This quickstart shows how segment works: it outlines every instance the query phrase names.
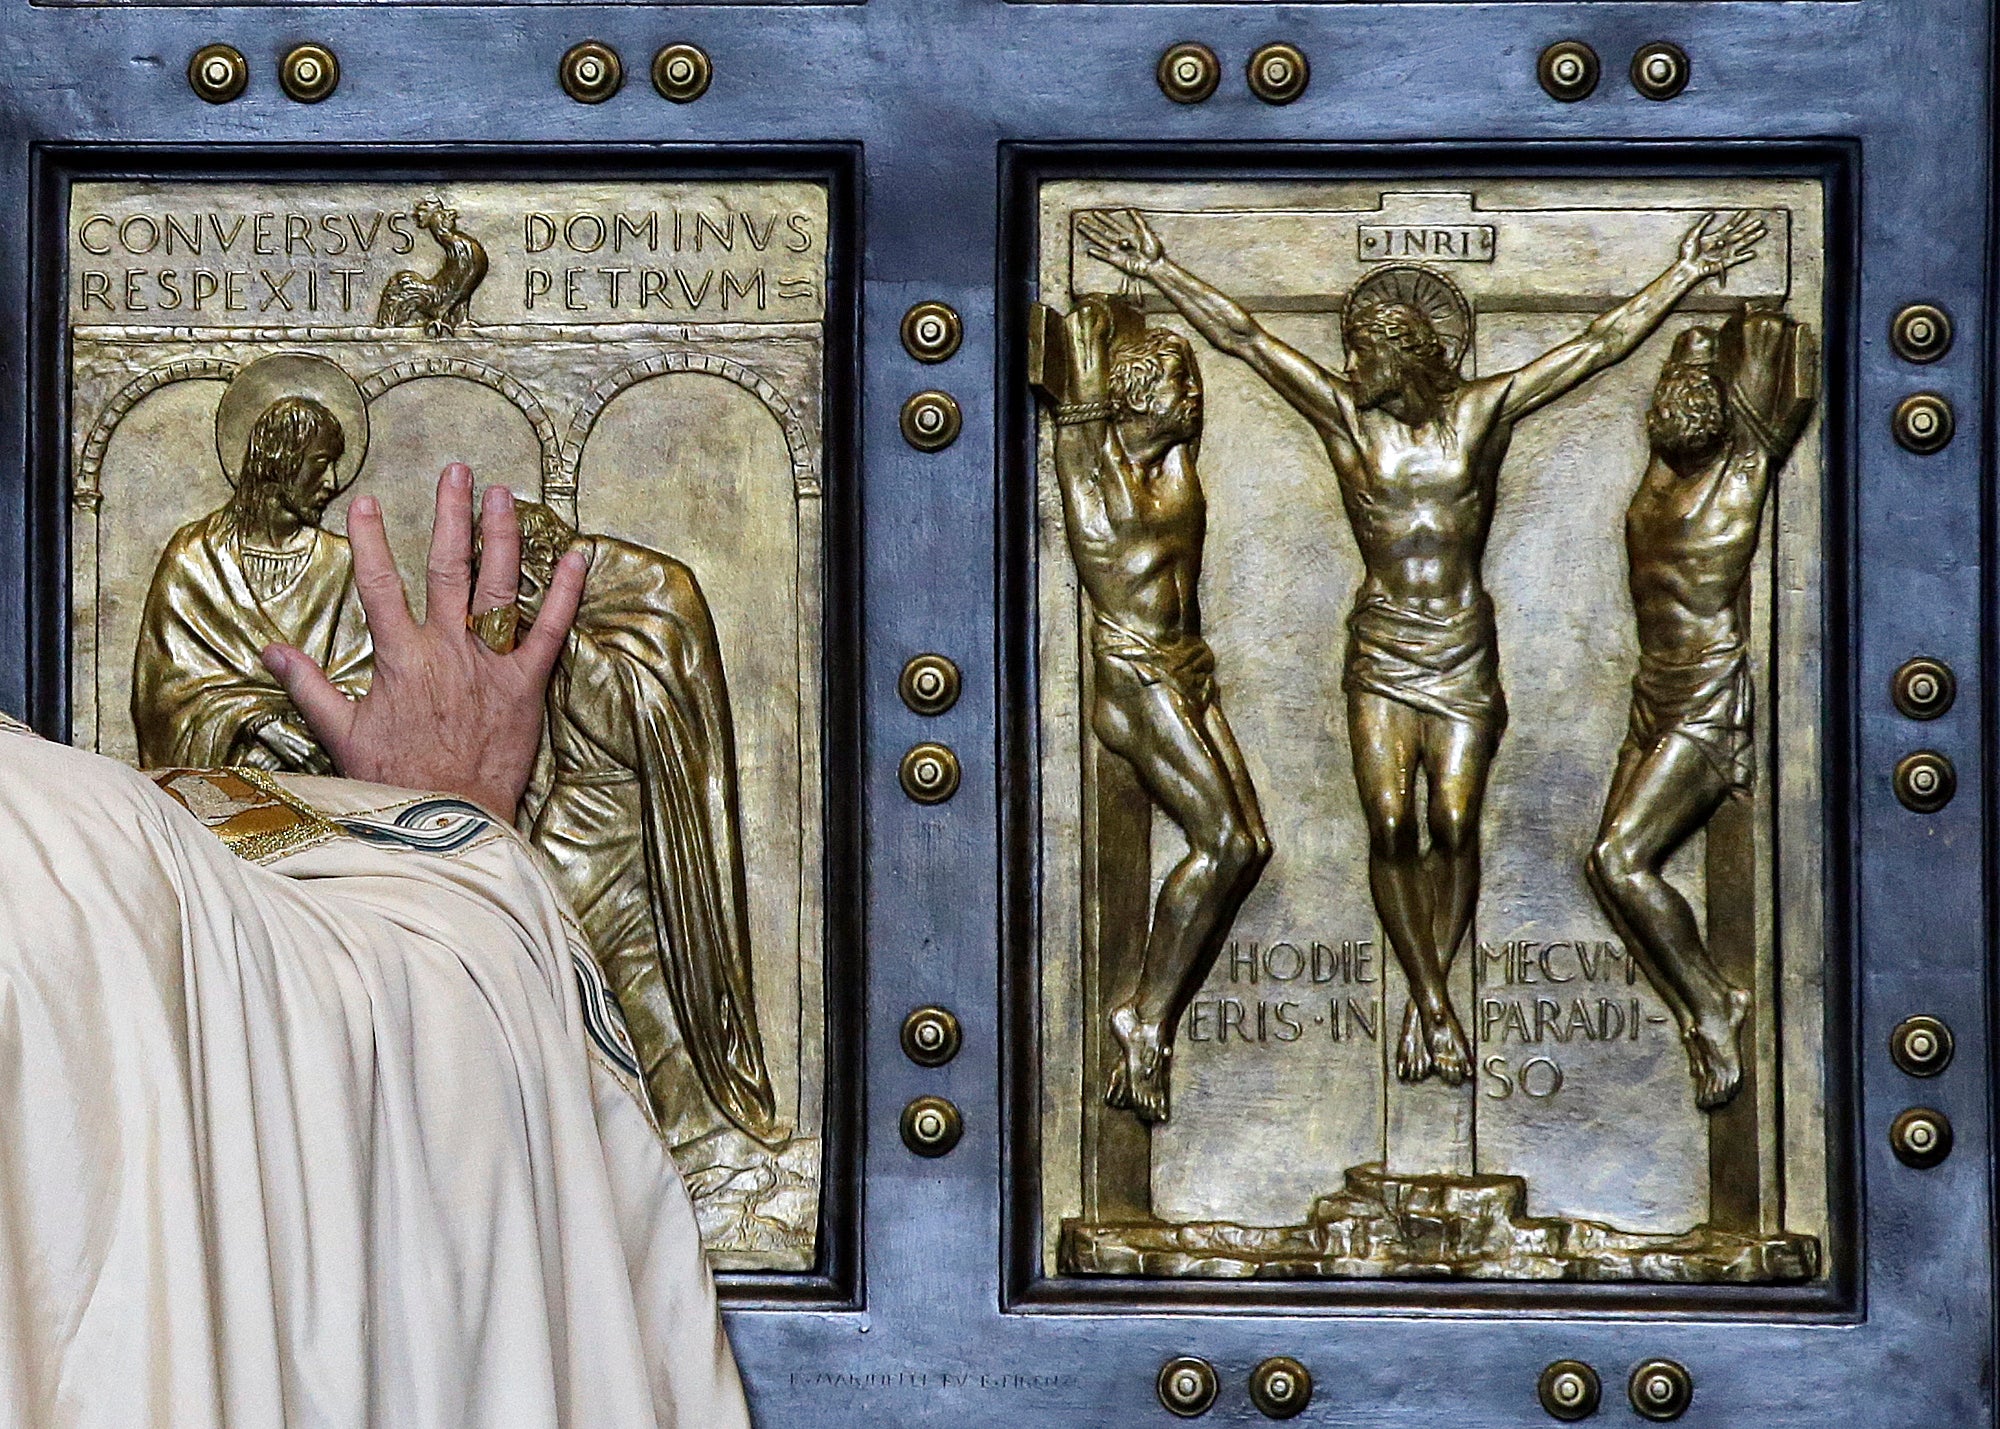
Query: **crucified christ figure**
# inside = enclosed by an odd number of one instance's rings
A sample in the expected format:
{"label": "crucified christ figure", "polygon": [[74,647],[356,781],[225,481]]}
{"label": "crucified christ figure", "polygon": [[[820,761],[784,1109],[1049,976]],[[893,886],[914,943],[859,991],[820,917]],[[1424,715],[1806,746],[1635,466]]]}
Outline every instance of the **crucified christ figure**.
{"label": "crucified christ figure", "polygon": [[[1450,281],[1427,269],[1400,268],[1400,285],[1381,269],[1359,283],[1342,316],[1347,368],[1335,373],[1272,335],[1242,306],[1174,262],[1139,213],[1084,213],[1077,224],[1090,255],[1156,287],[1209,343],[1247,363],[1313,426],[1328,454],[1366,572],[1350,616],[1344,680],[1353,767],[1370,833],[1369,878],[1376,910],[1411,991],[1396,1059],[1398,1078],[1413,1083],[1433,1074],[1454,1087],[1471,1075],[1472,1053],[1447,991],[1446,970],[1470,932],[1479,886],[1479,819],[1490,766],[1505,724],[1493,609],[1480,575],[1501,469],[1516,422],[1631,354],[1695,285],[1752,259],[1767,227],[1753,215],[1707,216],[1688,230],[1676,259],[1652,282],[1573,337],[1520,368],[1468,381],[1459,372],[1471,325],[1470,311]],[[1419,775],[1423,777],[1428,843],[1417,828]]]}

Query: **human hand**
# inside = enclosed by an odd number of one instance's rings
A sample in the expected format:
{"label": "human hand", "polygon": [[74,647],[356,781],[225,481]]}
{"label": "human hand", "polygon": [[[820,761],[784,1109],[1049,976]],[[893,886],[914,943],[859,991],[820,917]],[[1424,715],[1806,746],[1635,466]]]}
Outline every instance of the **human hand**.
{"label": "human hand", "polygon": [[332,765],[325,753],[310,736],[302,720],[294,715],[269,720],[255,731],[255,739],[277,758],[280,767],[312,774],[327,774],[332,772]]}
{"label": "human hand", "polygon": [[1719,228],[1715,228],[1718,215],[1711,212],[1689,230],[1682,243],[1679,260],[1681,265],[1700,278],[1716,277],[1756,257],[1756,244],[1768,234],[1768,225],[1751,213],[1738,211]]}
{"label": "human hand", "polygon": [[1121,212],[1087,211],[1078,216],[1076,224],[1088,254],[1131,276],[1146,279],[1166,260],[1165,247],[1137,210],[1128,209]]}
{"label": "human hand", "polygon": [[357,586],[374,647],[374,682],[366,695],[353,701],[334,686],[313,659],[290,645],[270,645],[261,654],[343,776],[460,795],[511,823],[527,784],[541,738],[544,692],[582,594],[586,562],[575,550],[560,560],[537,619],[512,653],[495,654],[468,629],[468,616],[513,604],[518,596],[520,532],[511,492],[489,487],[480,518],[482,553],[475,592],[472,565],[472,474],[455,462],[439,478],[427,573],[427,619],[419,626],[412,615],[387,541],[379,502],[366,494],[353,501],[347,518]]}
{"label": "human hand", "polygon": [[1114,322],[1109,303],[1102,296],[1089,295],[1080,298],[1066,319],[1073,383],[1070,401],[1077,403],[1090,403],[1104,400],[1108,384],[1108,361]]}

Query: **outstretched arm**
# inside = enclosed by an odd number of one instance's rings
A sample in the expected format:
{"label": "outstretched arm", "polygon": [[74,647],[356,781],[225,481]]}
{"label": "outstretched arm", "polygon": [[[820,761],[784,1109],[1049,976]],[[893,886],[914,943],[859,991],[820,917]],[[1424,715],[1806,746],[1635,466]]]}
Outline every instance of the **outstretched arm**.
{"label": "outstretched arm", "polygon": [[1751,260],[1767,230],[1763,221],[1741,211],[1717,228],[1715,214],[1709,214],[1686,234],[1677,261],[1637,294],[1596,319],[1581,333],[1515,371],[1490,380],[1504,386],[1498,417],[1509,424],[1572,390],[1598,372],[1621,361],[1654,332],[1677,303],[1700,282]]}
{"label": "outstretched arm", "polygon": [[1089,254],[1126,273],[1153,283],[1210,344],[1245,363],[1310,420],[1338,419],[1339,409],[1333,393],[1344,381],[1269,332],[1238,303],[1168,258],[1160,241],[1136,210],[1116,215],[1100,212],[1083,213],[1076,222]]}

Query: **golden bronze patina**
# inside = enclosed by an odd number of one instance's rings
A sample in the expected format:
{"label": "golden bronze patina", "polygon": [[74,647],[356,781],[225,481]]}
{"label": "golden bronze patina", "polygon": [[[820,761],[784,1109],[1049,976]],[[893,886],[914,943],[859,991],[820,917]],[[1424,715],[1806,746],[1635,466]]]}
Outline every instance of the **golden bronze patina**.
{"label": "golden bronze patina", "polygon": [[962,1044],[962,1029],[958,1018],[946,1008],[934,1006],[916,1008],[906,1016],[901,1030],[900,1041],[905,1055],[917,1065],[934,1068],[946,1065],[958,1055]]}
{"label": "golden bronze patina", "polygon": [[651,69],[651,78],[657,92],[664,98],[676,103],[691,103],[706,93],[712,80],[712,63],[707,53],[698,46],[688,43],[674,43],[662,47],[655,55]]}
{"label": "golden bronze patina", "polygon": [[1898,800],[1915,813],[1928,814],[1939,812],[1951,802],[1956,790],[1955,768],[1947,756],[1935,750],[1920,750],[1911,753],[1898,762],[1894,772],[1893,784]]}
{"label": "golden bronze patina", "polygon": [[219,105],[236,99],[244,92],[248,82],[248,64],[242,53],[230,44],[217,43],[201,47],[190,59],[187,70],[188,81],[195,94],[206,102]]}
{"label": "golden bronze patina", "polygon": [[900,1132],[906,1147],[917,1155],[928,1158],[944,1157],[959,1143],[964,1131],[961,1113],[954,1103],[942,1097],[927,1095],[915,1098],[906,1105],[900,1117]]}
{"label": "golden bronze patina", "polygon": [[411,210],[411,217],[441,250],[442,262],[434,273],[426,274],[413,270],[398,271],[386,282],[378,302],[376,322],[381,327],[418,326],[430,337],[452,336],[471,325],[470,306],[473,296],[488,273],[489,261],[484,245],[460,228],[458,211],[434,195],[419,200]]}
{"label": "golden bronze patina", "polygon": [[1952,322],[1947,312],[1938,305],[1926,303],[1914,303],[1901,308],[1892,319],[1890,334],[1892,346],[1899,357],[1914,364],[1927,364],[1939,360],[1951,350],[1954,334]]}
{"label": "golden bronze patina", "polygon": [[1589,44],[1576,40],[1564,40],[1550,45],[1541,52],[1537,65],[1537,77],[1543,89],[1553,98],[1566,103],[1580,101],[1595,91],[1601,75],[1601,63],[1595,50]]}
{"label": "golden bronze patina", "polygon": [[957,703],[961,687],[961,674],[955,663],[939,654],[922,654],[911,658],[905,665],[898,682],[899,696],[912,712],[926,716],[938,716],[950,710]]}
{"label": "golden bronze patina", "polygon": [[1905,662],[1897,671],[1892,683],[1892,701],[1900,713],[1913,720],[1932,720],[1940,717],[1949,711],[1955,701],[1956,691],[1955,675],[1947,663],[1927,657],[1915,657]]}
{"label": "golden bronze patina", "polygon": [[1955,1049],[1954,1038],[1947,1024],[1933,1016],[1918,1014],[1905,1019],[1892,1032],[1889,1046],[1892,1059],[1899,1069],[1911,1077],[1930,1078],[1939,1075],[1951,1065]]}
{"label": "golden bronze patina", "polygon": [[489,649],[498,654],[509,654],[515,649],[520,617],[518,604],[499,607],[476,615],[468,613],[466,622],[468,629]]}
{"label": "golden bronze patina", "polygon": [[1630,78],[1635,89],[1645,98],[1657,101],[1671,100],[1684,91],[1690,79],[1691,65],[1687,53],[1679,46],[1670,42],[1654,42],[1642,46],[1635,52],[1630,68]]}
{"label": "golden bronze patina", "polygon": [[1288,105],[1304,94],[1310,82],[1310,65],[1304,52],[1295,45],[1280,42],[1263,45],[1251,55],[1247,68],[1247,83],[1256,97],[1271,105]]}
{"label": "golden bronze patina", "polygon": [[948,801],[957,791],[962,776],[958,756],[948,746],[933,741],[916,744],[906,752],[899,766],[899,781],[906,796],[920,804],[938,804]]}
{"label": "golden bronze patina", "polygon": [[622,61],[617,51],[610,46],[594,39],[573,45],[560,59],[558,73],[559,81],[566,94],[581,104],[597,104],[607,101],[619,91],[624,81]]}
{"label": "golden bronze patina", "polygon": [[1549,1364],[1540,1375],[1537,1386],[1538,1399],[1542,1407],[1552,1418],[1566,1422],[1580,1421],[1596,1413],[1601,1404],[1602,1394],[1601,1380],[1592,1365],[1576,1360],[1561,1360]]}
{"label": "golden bronze patina", "polygon": [[329,47],[316,43],[302,43],[291,48],[283,56],[280,67],[280,84],[285,94],[294,101],[305,104],[316,104],[330,97],[339,86],[340,68],[336,55]]}
{"label": "golden bronze patina", "polygon": [[1694,1391],[1693,1380],[1688,1371],[1675,1360],[1650,1359],[1636,1367],[1628,1382],[1628,1397],[1635,1412],[1645,1419],[1656,1422],[1669,1422],[1681,1418],[1691,1403]]}
{"label": "golden bronze patina", "polygon": [[913,305],[907,310],[900,326],[900,338],[905,351],[918,361],[933,364],[946,361],[958,352],[963,338],[962,320],[955,309],[942,301],[924,301]]}
{"label": "golden bronze patina", "polygon": [[1288,1356],[1275,1356],[1263,1360],[1253,1368],[1249,1382],[1249,1396],[1254,1406],[1268,1418],[1281,1420],[1296,1417],[1311,1403],[1314,1386],[1312,1375],[1300,1361]]}
{"label": "golden bronze patina", "polygon": [[1198,42],[1188,41],[1175,44],[1162,53],[1156,68],[1156,80],[1164,95],[1176,103],[1187,105],[1200,103],[1212,96],[1218,86],[1221,73],[1220,62],[1212,49]]}
{"label": "golden bronze patina", "polygon": [[1951,443],[1955,428],[1954,412],[1948,400],[1936,392],[1920,392],[1908,396],[1899,403],[1893,414],[1892,429],[1899,444],[1916,455],[1930,455],[1942,451]]}
{"label": "golden bronze patina", "polygon": [[1213,1406],[1219,1391],[1219,1379],[1213,1365],[1205,1359],[1193,1356],[1179,1356],[1163,1364],[1156,1378],[1156,1393],[1163,1407],[1179,1418],[1194,1418],[1202,1416]]}
{"label": "golden bronze patina", "polygon": [[1890,1132],[1891,1149],[1902,1163],[1914,1169],[1929,1170],[1941,1164],[1950,1156],[1954,1143],[1954,1132],[1949,1118],[1943,1112],[1930,1108],[1917,1107],[1904,1110],[1892,1122]]}
{"label": "golden bronze patina", "polygon": [[917,392],[905,401],[900,418],[900,428],[908,444],[923,452],[936,452],[949,447],[958,437],[962,428],[962,411],[956,399],[946,392],[935,390]]}

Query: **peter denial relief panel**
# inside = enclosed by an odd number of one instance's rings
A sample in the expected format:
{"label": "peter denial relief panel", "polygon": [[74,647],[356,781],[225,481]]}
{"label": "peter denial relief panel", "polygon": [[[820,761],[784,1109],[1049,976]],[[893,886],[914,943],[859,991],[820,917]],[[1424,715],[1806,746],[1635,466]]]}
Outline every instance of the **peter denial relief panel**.
{"label": "peter denial relief panel", "polygon": [[1029,322],[1029,380],[1038,393],[1044,1245],[1054,1274],[1798,1282],[1822,1276],[1826,1205],[1819,809],[1822,194],[1812,181],[1468,181],[1402,185],[1052,183],[1042,190],[1040,297]]}
{"label": "peter denial relief panel", "polygon": [[522,819],[576,908],[629,1028],[629,1046],[721,1268],[799,1270],[815,1260],[824,1072],[822,957],[822,416],[827,210],[819,185],[748,181],[723,184],[79,184],[72,193],[69,302],[73,428],[72,735],[77,742],[149,767],[235,765],[324,773],[329,763],[257,656],[273,640],[302,646],[347,690],[366,689],[372,659],[341,524],[347,495],[365,489],[385,505],[407,575],[418,574],[436,471],[455,459],[522,499],[524,575],[515,626],[533,622],[552,565],[573,545],[591,560],[583,607],[549,693],[549,740]]}

